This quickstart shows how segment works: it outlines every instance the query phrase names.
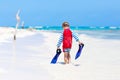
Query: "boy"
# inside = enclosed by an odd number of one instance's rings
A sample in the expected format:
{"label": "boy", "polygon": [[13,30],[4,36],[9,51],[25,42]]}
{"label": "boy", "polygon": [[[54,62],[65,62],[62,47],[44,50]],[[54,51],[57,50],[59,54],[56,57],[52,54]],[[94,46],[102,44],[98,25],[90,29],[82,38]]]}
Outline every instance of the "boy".
{"label": "boy", "polygon": [[72,37],[74,37],[76,41],[80,44],[82,44],[79,40],[78,36],[70,30],[70,27],[68,22],[64,22],[62,25],[63,29],[63,33],[61,35],[57,44],[57,49],[61,49],[60,48],[61,43],[63,43],[62,48],[63,48],[64,56],[64,60],[65,64],[69,64],[70,62],[70,57],[71,59],[70,55],[70,51],[72,46]]}

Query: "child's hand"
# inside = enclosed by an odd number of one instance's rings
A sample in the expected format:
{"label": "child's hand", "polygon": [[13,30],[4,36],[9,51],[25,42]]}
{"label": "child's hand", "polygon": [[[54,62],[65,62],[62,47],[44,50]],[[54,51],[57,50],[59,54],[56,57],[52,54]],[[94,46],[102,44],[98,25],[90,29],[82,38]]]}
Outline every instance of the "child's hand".
{"label": "child's hand", "polygon": [[57,53],[61,53],[62,52],[60,48],[56,50]]}
{"label": "child's hand", "polygon": [[83,43],[79,41],[79,43],[78,41],[79,45],[83,44]]}
{"label": "child's hand", "polygon": [[57,47],[57,49],[60,49],[60,47]]}
{"label": "child's hand", "polygon": [[82,43],[78,43],[80,44],[78,45],[83,47],[85,45]]}

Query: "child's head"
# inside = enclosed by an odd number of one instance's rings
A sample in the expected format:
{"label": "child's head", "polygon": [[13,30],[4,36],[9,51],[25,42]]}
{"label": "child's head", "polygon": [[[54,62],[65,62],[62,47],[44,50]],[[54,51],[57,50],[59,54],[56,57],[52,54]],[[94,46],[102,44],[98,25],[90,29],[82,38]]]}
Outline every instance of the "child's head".
{"label": "child's head", "polygon": [[69,23],[67,22],[63,22],[62,27],[64,28],[69,27]]}

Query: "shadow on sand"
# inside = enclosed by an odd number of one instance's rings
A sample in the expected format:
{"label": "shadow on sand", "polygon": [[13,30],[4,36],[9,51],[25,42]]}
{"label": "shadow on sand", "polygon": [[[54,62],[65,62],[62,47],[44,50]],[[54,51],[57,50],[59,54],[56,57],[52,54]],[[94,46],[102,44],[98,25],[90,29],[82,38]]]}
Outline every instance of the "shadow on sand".
{"label": "shadow on sand", "polygon": [[65,62],[56,62],[59,64],[65,65]]}
{"label": "shadow on sand", "polygon": [[[62,65],[66,65],[65,62],[57,62],[57,63]],[[80,66],[80,64],[70,63],[71,64],[74,66]]]}

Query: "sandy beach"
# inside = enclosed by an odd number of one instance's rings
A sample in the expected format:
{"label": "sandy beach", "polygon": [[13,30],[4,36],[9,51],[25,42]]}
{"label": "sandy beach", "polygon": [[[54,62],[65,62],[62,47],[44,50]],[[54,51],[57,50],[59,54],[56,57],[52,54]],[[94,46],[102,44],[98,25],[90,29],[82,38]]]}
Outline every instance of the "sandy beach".
{"label": "sandy beach", "polygon": [[57,42],[60,35],[60,33],[49,32],[45,31],[36,31],[22,30],[18,30],[17,36],[17,40],[15,42],[13,39],[14,28],[0,28],[0,80],[69,80],[116,80],[120,80],[120,56],[119,52],[120,48],[120,41],[118,40],[105,39],[101,39],[93,38],[83,34],[79,35],[80,40],[85,44],[85,46],[79,59],[78,60],[74,60],[78,47],[78,43],[74,40],[73,41],[73,46],[71,52],[71,64],[67,65],[63,64],[63,52],[60,56],[57,63],[55,64],[50,64],[50,62],[54,55],[55,55],[56,47]]}

